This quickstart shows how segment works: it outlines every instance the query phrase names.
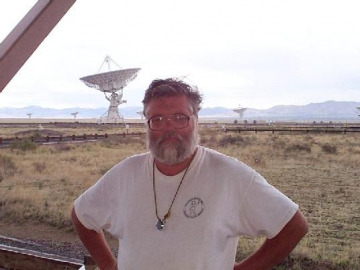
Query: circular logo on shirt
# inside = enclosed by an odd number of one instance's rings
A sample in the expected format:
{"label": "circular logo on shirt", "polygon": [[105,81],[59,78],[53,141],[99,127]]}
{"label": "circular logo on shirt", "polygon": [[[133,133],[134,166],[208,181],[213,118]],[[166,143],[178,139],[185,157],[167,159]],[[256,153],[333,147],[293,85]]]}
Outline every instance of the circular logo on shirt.
{"label": "circular logo on shirt", "polygon": [[200,198],[195,197],[191,199],[185,204],[184,209],[184,211],[183,209],[184,215],[188,218],[195,218],[202,214],[203,211],[205,206],[203,202]]}

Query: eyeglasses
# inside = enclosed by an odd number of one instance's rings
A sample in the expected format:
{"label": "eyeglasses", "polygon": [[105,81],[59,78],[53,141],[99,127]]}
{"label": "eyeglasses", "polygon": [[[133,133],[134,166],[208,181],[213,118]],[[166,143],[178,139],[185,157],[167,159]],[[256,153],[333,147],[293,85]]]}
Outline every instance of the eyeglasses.
{"label": "eyeglasses", "polygon": [[150,129],[154,131],[159,131],[164,129],[167,123],[167,121],[170,121],[173,127],[177,129],[182,129],[188,127],[190,118],[193,114],[189,115],[189,116],[182,114],[174,114],[170,115],[157,115],[150,118],[147,122]]}

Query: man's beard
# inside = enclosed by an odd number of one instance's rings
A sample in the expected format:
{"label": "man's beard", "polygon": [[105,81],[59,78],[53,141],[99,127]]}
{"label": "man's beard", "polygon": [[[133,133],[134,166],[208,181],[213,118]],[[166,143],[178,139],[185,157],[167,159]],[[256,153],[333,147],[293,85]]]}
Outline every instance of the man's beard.
{"label": "man's beard", "polygon": [[[147,144],[148,148],[153,156],[159,161],[165,164],[170,165],[174,165],[180,163],[192,155],[195,151],[199,143],[200,139],[196,126],[192,133],[188,136],[181,136],[174,131],[169,131],[164,133],[163,136],[159,137],[156,140],[150,133],[150,131],[147,132]],[[166,140],[171,138],[171,141],[167,142]]]}

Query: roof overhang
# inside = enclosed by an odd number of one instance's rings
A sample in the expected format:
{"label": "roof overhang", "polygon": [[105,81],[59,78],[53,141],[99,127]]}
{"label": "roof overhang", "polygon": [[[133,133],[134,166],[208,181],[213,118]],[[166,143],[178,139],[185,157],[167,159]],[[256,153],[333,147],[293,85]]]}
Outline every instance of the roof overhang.
{"label": "roof overhang", "polygon": [[77,0],[39,0],[18,24],[3,41],[0,45],[0,93],[2,91],[23,65],[61,19],[76,1]]}

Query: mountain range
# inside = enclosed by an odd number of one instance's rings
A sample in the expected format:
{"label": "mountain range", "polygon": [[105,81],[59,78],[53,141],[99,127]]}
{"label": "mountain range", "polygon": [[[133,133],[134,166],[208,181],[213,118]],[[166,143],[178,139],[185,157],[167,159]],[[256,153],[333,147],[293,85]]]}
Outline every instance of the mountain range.
{"label": "mountain range", "polygon": [[[360,120],[360,109],[356,108],[360,106],[360,102],[348,101],[327,101],[322,103],[312,103],[305,105],[279,105],[266,109],[247,108],[243,115],[242,119],[245,120],[290,121],[343,121]],[[73,118],[72,112],[78,112],[77,119],[90,118],[98,118],[108,112],[106,107],[89,109],[90,108],[67,108],[61,109],[45,108],[37,106],[29,106],[22,108],[14,108],[8,107],[0,108],[0,118],[28,118],[30,113],[32,118]],[[217,107],[211,108],[202,108],[199,114],[199,118],[220,119],[240,119],[239,115],[230,108]],[[142,111],[142,107],[120,107],[119,109],[124,118],[131,119],[141,118],[138,112]]]}

